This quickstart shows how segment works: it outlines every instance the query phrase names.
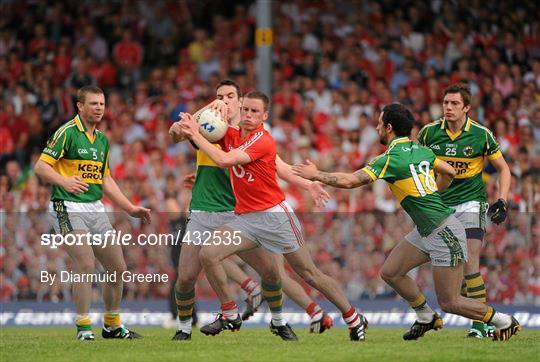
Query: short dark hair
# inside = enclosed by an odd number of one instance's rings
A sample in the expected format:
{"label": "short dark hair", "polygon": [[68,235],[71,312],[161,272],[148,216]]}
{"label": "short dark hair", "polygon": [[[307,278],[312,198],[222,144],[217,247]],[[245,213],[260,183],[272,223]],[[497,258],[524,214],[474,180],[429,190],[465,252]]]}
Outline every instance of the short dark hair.
{"label": "short dark hair", "polygon": [[265,112],[269,110],[270,104],[270,100],[268,96],[264,93],[260,91],[252,91],[247,94],[246,94],[244,98],[257,99],[261,100],[263,103]]}
{"label": "short dark hair", "polygon": [[98,94],[104,94],[103,90],[97,86],[89,85],[88,86],[84,86],[80,88],[77,92],[77,102],[83,103],[84,105],[86,97],[87,93]]}
{"label": "short dark hair", "polygon": [[215,87],[216,93],[218,89],[223,86],[231,86],[235,88],[237,93],[238,98],[241,98],[242,96],[242,92],[239,85],[234,81],[230,79],[223,79]]}
{"label": "short dark hair", "polygon": [[382,110],[383,114],[382,116],[382,120],[385,125],[391,124],[394,132],[397,136],[410,136],[413,127],[414,121],[414,117],[411,111],[402,104],[397,102],[385,106]]}
{"label": "short dark hair", "polygon": [[472,98],[470,89],[468,85],[464,83],[458,83],[448,86],[444,91],[444,96],[448,95],[446,94],[451,94],[460,93],[462,97],[463,102],[465,106],[471,104],[471,98]]}

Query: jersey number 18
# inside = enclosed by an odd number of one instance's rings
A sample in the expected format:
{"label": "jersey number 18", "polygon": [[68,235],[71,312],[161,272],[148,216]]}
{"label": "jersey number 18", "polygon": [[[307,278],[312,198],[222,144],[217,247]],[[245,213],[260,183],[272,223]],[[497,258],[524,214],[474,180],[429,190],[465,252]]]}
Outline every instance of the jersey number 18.
{"label": "jersey number 18", "polygon": [[409,168],[416,188],[421,196],[425,196],[427,194],[426,189],[432,192],[431,193],[437,191],[437,186],[434,177],[430,173],[430,163],[427,161],[423,161],[418,164],[418,169],[420,173],[424,176],[423,181],[419,176],[414,164],[409,164]]}

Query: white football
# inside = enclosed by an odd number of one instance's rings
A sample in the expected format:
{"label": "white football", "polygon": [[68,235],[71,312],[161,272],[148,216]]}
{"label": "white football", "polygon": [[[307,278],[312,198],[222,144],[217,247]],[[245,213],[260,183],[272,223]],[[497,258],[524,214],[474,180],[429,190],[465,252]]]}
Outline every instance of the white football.
{"label": "white football", "polygon": [[222,119],[219,113],[214,111],[210,109],[206,109],[195,117],[195,119],[199,125],[199,130],[202,135],[210,142],[216,142],[223,138],[226,132],[228,127],[228,123]]}

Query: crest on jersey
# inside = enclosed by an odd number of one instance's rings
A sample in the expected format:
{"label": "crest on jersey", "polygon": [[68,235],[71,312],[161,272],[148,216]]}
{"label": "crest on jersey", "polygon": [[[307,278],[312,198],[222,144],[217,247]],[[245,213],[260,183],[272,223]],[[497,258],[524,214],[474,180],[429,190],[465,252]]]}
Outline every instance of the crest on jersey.
{"label": "crest on jersey", "polygon": [[475,152],[474,151],[473,147],[469,146],[465,146],[463,150],[463,154],[468,157],[473,156],[471,155]]}

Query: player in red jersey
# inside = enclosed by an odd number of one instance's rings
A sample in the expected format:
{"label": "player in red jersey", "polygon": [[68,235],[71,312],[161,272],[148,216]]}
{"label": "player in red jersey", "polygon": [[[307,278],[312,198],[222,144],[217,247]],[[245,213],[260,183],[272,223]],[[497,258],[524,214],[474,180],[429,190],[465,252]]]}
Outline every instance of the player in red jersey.
{"label": "player in red jersey", "polygon": [[[199,132],[199,127],[191,115],[186,113],[181,113],[181,126],[184,133],[220,167],[230,167],[232,184],[236,199],[235,220],[220,228],[221,235],[227,232],[238,237],[241,242],[230,245],[221,244],[219,240],[214,240],[213,246],[202,249],[199,256],[207,277],[222,304],[222,315],[214,322],[201,328],[201,333],[216,334],[225,329],[240,329],[241,321],[227,285],[227,278],[221,261],[231,255],[256,248],[261,246],[275,253],[283,254],[291,266],[306,282],[326,296],[341,312],[350,330],[350,339],[356,341],[365,341],[366,319],[352,307],[337,282],[320,271],[315,265],[304,243],[302,228],[292,209],[285,201],[285,197],[276,180],[276,145],[274,139],[264,128],[263,123],[268,117],[269,99],[264,93],[255,91],[245,95],[241,110],[242,121],[240,128],[229,127],[224,138],[220,141],[223,151],[213,146]],[[275,332],[278,327],[289,326],[282,321],[281,313],[282,301],[280,296],[277,300],[266,298],[272,313],[270,328]],[[279,272],[275,277],[279,279]]]}

